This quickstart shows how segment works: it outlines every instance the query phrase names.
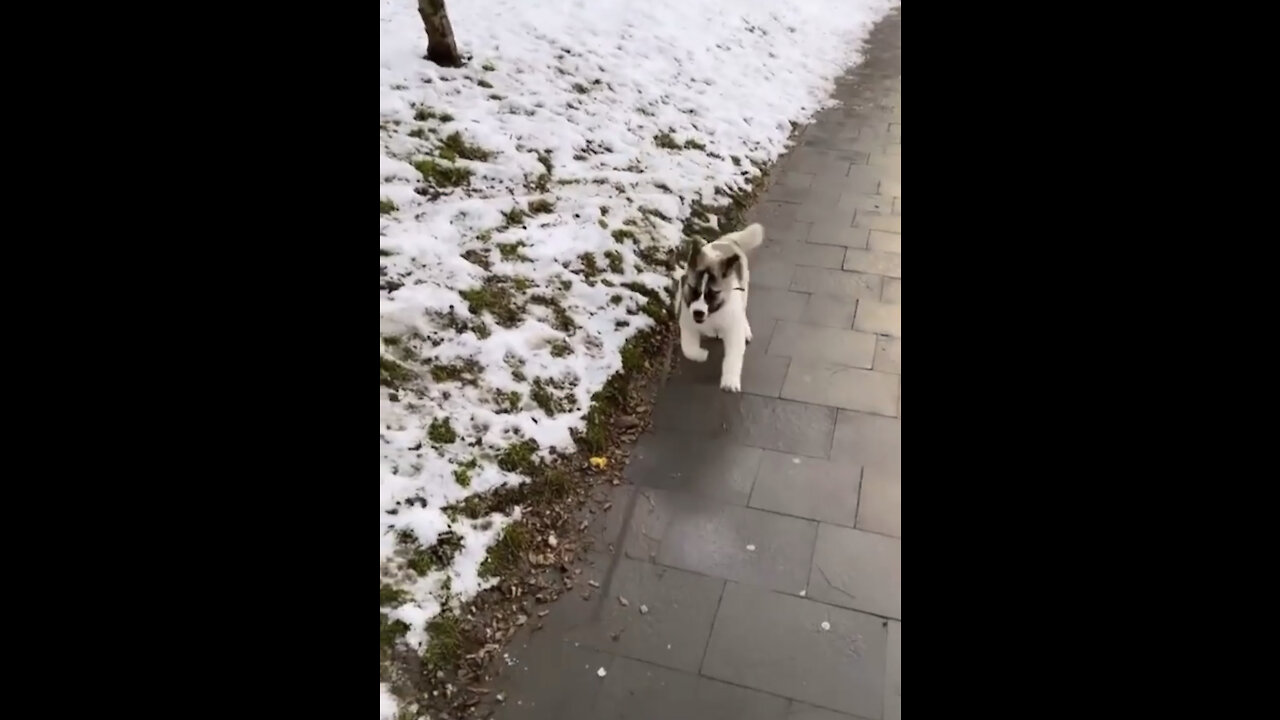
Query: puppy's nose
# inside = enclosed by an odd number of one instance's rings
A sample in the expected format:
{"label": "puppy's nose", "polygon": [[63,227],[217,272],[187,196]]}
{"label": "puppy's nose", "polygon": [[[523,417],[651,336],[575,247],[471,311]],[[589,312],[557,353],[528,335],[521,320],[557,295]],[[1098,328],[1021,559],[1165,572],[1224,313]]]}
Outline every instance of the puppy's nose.
{"label": "puppy's nose", "polygon": [[696,322],[700,323],[704,321],[706,315],[705,311],[699,310],[693,310],[692,314],[695,321]]}

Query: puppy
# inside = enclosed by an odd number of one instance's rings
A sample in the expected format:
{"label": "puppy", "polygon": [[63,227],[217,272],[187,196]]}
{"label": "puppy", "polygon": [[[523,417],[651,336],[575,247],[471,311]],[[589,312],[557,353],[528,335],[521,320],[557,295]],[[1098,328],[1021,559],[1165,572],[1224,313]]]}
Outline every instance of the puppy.
{"label": "puppy", "polygon": [[720,389],[730,392],[740,392],[742,367],[746,344],[752,340],[752,334],[746,313],[748,297],[749,273],[747,253],[761,245],[764,239],[763,227],[757,222],[740,231],[728,234],[691,252],[679,295],[679,320],[682,353],[693,362],[705,362],[709,352],[701,347],[700,336],[715,337],[723,339],[725,352],[721,370]]}

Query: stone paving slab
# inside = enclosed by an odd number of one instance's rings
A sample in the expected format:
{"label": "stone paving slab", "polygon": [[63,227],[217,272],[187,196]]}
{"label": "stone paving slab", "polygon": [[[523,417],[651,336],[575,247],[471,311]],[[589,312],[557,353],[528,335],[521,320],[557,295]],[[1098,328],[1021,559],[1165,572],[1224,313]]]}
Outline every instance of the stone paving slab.
{"label": "stone paving slab", "polygon": [[901,720],[901,621],[891,620],[888,627],[889,631],[887,651],[887,665],[885,685],[884,720]]}
{"label": "stone paving slab", "polygon": [[[868,247],[870,231],[862,227],[854,227],[841,218],[832,223],[820,222],[812,223],[806,239],[806,243],[822,246],[836,246],[855,249],[864,249]],[[843,269],[843,255],[841,268]]]}
{"label": "stone paving slab", "polygon": [[815,244],[801,241],[788,241],[778,240],[772,242],[766,235],[766,242],[755,253],[760,262],[766,262],[770,260],[781,260],[795,265],[841,269],[845,256],[845,249],[834,245]]}
{"label": "stone paving slab", "polygon": [[[894,537],[901,537],[901,480],[898,474],[874,468],[863,471],[858,502],[856,528]],[[757,479],[757,491],[759,486]]]}
{"label": "stone paving slab", "polygon": [[743,583],[794,593],[806,588],[818,525],[812,521],[749,508],[713,502],[690,494],[650,490],[636,503],[624,550],[629,558],[651,559],[658,564]]}
{"label": "stone paving slab", "polygon": [[901,424],[893,418],[870,414],[842,410],[838,415],[830,457],[833,461],[857,463],[864,466],[890,470],[900,475],[901,463]]}
{"label": "stone paving slab", "polygon": [[844,258],[843,269],[849,271],[898,278],[902,276],[901,254],[852,248],[847,250]]}
{"label": "stone paving slab", "polygon": [[501,691],[506,693],[507,701],[495,710],[494,720],[584,720],[591,718],[602,683],[596,673],[601,666],[608,672],[615,660],[615,656],[598,651],[576,646],[546,633],[539,633],[527,648],[511,650],[509,656],[516,659],[503,669]]}
{"label": "stone paving slab", "polygon": [[900,376],[812,358],[792,358],[780,395],[782,398],[815,404],[822,403],[830,406],[888,416],[898,416]]}
{"label": "stone paving slab", "polygon": [[764,451],[758,448],[745,446],[719,439],[712,440],[683,434],[644,434],[632,451],[630,462],[623,473],[627,480],[638,485],[671,490],[679,490],[721,500],[730,504],[747,505]]}
{"label": "stone paving slab", "polygon": [[804,703],[793,701],[785,720],[867,720],[850,715],[808,705]]}
{"label": "stone paving slab", "polygon": [[822,604],[806,599],[729,582],[726,586],[702,669],[703,675],[802,701],[806,703],[867,718],[882,717],[888,631],[886,620],[866,614]]}
{"label": "stone paving slab", "polygon": [[854,527],[858,517],[859,486],[862,469],[858,466],[780,453],[765,451],[748,505],[762,510]]}
{"label": "stone paving slab", "polygon": [[852,328],[858,301],[854,299],[837,298],[819,295],[809,295],[808,302],[798,321],[806,324],[843,329],[848,329]]}
{"label": "stone paving slab", "polygon": [[845,330],[780,320],[775,327],[767,354],[832,362],[851,367],[872,368],[877,338],[872,334],[855,330]]}
{"label": "stone paving slab", "polygon": [[901,619],[901,539],[824,523],[819,526],[807,597],[820,601],[890,618]]}
{"label": "stone paving slab", "polygon": [[886,279],[883,285],[883,289],[880,302],[901,304],[901,279]]}
{"label": "stone paving slab", "polygon": [[879,372],[895,374],[901,374],[901,338],[886,337],[877,339],[875,356],[872,368]]}
{"label": "stone paving slab", "polygon": [[655,432],[689,433],[709,437],[722,437],[734,442],[759,448],[825,458],[829,454],[836,415],[835,408],[754,395],[725,393],[711,385],[682,386],[680,394],[663,393],[654,408],[653,423]]}
{"label": "stone paving slab", "polygon": [[[747,315],[755,333],[759,323],[769,320],[784,320],[797,321],[803,316],[811,296],[786,290],[764,287],[752,287],[748,295]],[[753,342],[759,342],[758,336]]]}
{"label": "stone paving slab", "polygon": [[675,671],[620,657],[602,683],[592,720],[779,720],[785,720],[789,702],[783,698],[692,674]]}
{"label": "stone paving slab", "polygon": [[875,230],[868,230],[868,242],[867,249],[880,252],[897,253],[901,253],[901,234]]}
{"label": "stone paving slab", "polygon": [[855,216],[855,226],[869,229],[901,234],[901,215],[891,214],[891,205],[882,213],[860,212]]}
{"label": "stone paving slab", "polygon": [[901,304],[885,303],[872,300],[860,302],[855,318],[854,329],[862,332],[901,337]]}
{"label": "stone paving slab", "polygon": [[[883,278],[879,275],[859,273],[833,269],[802,266],[792,266],[787,288],[800,292],[846,297],[856,299],[878,299],[881,295]],[[755,283],[755,269],[753,265],[751,282]]]}
{"label": "stone paving slab", "polygon": [[[568,612],[558,612],[546,616],[543,633],[564,638],[565,642],[675,669],[696,673],[701,663],[725,582],[719,579],[623,557],[613,558],[607,555],[592,553],[593,567],[577,578]],[[583,594],[589,594],[593,600],[581,601]],[[623,606],[618,597],[627,599],[628,605]],[[589,582],[597,582],[601,587],[593,588]],[[648,612],[641,612],[642,604]]]}

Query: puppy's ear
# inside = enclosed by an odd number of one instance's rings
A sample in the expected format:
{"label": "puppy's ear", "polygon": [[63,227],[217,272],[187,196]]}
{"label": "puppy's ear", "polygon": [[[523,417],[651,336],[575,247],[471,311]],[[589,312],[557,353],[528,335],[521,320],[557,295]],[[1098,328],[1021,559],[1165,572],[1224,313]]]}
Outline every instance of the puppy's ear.
{"label": "puppy's ear", "polygon": [[686,261],[686,268],[695,268],[701,251],[701,243],[696,240],[690,240],[686,242],[689,249]]}
{"label": "puppy's ear", "polygon": [[725,278],[732,274],[736,274],[740,277],[741,271],[740,254],[733,253],[721,260],[718,265],[717,270],[718,277]]}

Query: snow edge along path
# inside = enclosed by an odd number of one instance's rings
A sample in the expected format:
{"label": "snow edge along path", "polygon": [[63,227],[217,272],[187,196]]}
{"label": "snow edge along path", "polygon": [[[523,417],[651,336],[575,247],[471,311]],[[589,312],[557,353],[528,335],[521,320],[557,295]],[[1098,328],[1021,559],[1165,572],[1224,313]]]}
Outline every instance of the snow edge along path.
{"label": "snow edge along path", "polygon": [[[514,443],[531,438],[544,458],[553,447],[570,451],[593,394],[621,367],[619,352],[626,340],[654,322],[638,309],[646,299],[623,283],[669,292],[670,277],[652,261],[678,245],[695,200],[714,205],[726,202],[722,192],[747,188],[758,172],[752,164],[771,165],[786,150],[792,123],[804,123],[826,105],[835,79],[857,60],[872,25],[898,3],[893,0],[797,0],[782,7],[770,0],[652,0],[642,6],[623,0],[471,0],[448,7],[460,49],[471,58],[463,69],[439,68],[424,59],[426,40],[413,0],[380,0],[380,220],[380,354],[384,368],[423,376],[380,388],[380,577],[409,596],[389,614],[408,625],[407,642],[420,650],[427,642],[425,626],[445,602],[463,602],[487,585],[477,572],[487,550],[511,518],[450,522],[441,508],[525,477],[499,468],[494,459]],[[409,530],[425,548],[450,529],[463,545],[448,567],[420,575],[406,569],[397,549],[397,534]],[[413,163],[431,157],[428,173],[465,167],[470,178],[434,176],[435,192]],[[470,312],[472,302],[499,313]]]}

